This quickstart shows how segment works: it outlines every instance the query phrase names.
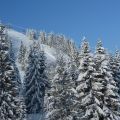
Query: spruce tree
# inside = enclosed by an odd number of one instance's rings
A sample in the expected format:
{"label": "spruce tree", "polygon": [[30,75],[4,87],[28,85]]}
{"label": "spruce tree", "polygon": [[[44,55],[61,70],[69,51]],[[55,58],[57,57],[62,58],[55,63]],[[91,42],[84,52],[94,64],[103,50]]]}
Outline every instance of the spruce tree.
{"label": "spruce tree", "polygon": [[80,64],[79,59],[79,53],[77,49],[78,48],[73,48],[70,53],[70,55],[72,63],[74,63],[74,65],[78,68]]}
{"label": "spruce tree", "polygon": [[65,82],[67,86],[65,86],[66,90],[66,94],[67,92],[66,96],[67,100],[66,98],[66,103],[68,104],[69,108],[69,114],[67,118],[69,120],[76,120],[77,119],[76,114],[77,113],[76,104],[78,101],[76,101],[76,96],[77,92],[76,88],[77,84],[77,80],[79,73],[77,69],[76,62],[71,60],[70,61],[67,66],[66,71],[67,75],[66,79],[67,78]]}
{"label": "spruce tree", "polygon": [[63,75],[65,63],[63,60],[63,57],[60,57],[58,61],[57,59],[57,64],[56,73],[53,79],[51,84],[51,88],[48,94],[48,102],[47,106],[48,104],[47,109],[46,120],[54,120],[58,119],[59,120],[63,118],[62,113],[63,115],[63,108],[64,110],[61,100],[63,97],[62,98],[61,93],[63,92],[62,88],[63,90],[63,84],[62,86],[63,79]]}
{"label": "spruce tree", "polygon": [[115,54],[110,61],[111,68],[113,72],[111,73],[113,73],[113,77],[116,82],[117,82],[117,85],[119,89],[118,91],[120,96],[120,51],[116,50]]}
{"label": "spruce tree", "polygon": [[95,113],[96,119],[103,120],[104,120],[106,115],[105,114],[103,109],[104,105],[104,96],[106,88],[107,83],[105,79],[106,77],[104,73],[103,72],[103,66],[102,66],[104,62],[105,64],[107,57],[107,56],[106,52],[102,45],[102,42],[100,41],[98,41],[96,48],[95,54],[94,57],[94,70],[91,76],[92,76],[92,82],[91,80],[93,94],[94,96],[94,110],[96,111]]}
{"label": "spruce tree", "polygon": [[69,63],[69,73],[72,78],[73,82],[74,81],[76,87],[77,83],[76,80],[77,80],[79,73],[78,67],[76,63],[76,60],[75,59],[71,59]]}
{"label": "spruce tree", "polygon": [[44,101],[45,91],[45,90],[48,85],[47,77],[45,71],[46,67],[45,62],[45,56],[44,51],[41,51],[36,43],[34,42],[33,46],[30,48],[30,52],[28,58],[28,64],[25,75],[25,85],[24,83],[25,87],[25,92],[24,90],[25,96],[25,101],[27,112],[27,114],[39,113],[43,112]]}
{"label": "spruce tree", "polygon": [[20,94],[21,89],[22,85],[20,76],[19,71],[15,63],[16,59],[15,55],[13,51],[13,46],[12,41],[9,41],[10,47],[10,51],[9,49],[11,61],[14,66],[16,73],[16,78],[19,89],[18,94]]}
{"label": "spruce tree", "polygon": [[53,47],[54,41],[54,33],[49,33],[47,37],[48,45],[51,47]]}
{"label": "spruce tree", "polygon": [[46,33],[42,31],[41,30],[40,35],[39,37],[41,38],[39,38],[41,42],[41,44],[47,44],[46,37]]}
{"label": "spruce tree", "polygon": [[22,41],[21,40],[21,45],[19,50],[18,59],[18,63],[20,64],[21,68],[21,69],[25,71],[26,65],[26,58],[27,50],[26,45],[25,47]]}
{"label": "spruce tree", "polygon": [[21,63],[22,63],[22,60],[24,55],[23,50],[24,52],[24,46],[22,40],[21,42],[20,49],[19,49],[18,62]]}
{"label": "spruce tree", "polygon": [[90,54],[89,44],[85,39],[82,43],[81,47],[80,58],[81,58],[80,61],[80,65],[78,69],[79,69],[79,74],[76,85],[77,85],[76,90],[77,91],[76,98],[76,112],[77,110],[76,115],[76,120],[98,120],[96,116],[96,114],[97,114],[95,109],[94,108],[94,97],[92,87],[92,82],[91,84],[92,79],[91,76],[94,70],[93,65],[94,67],[93,57],[91,53]]}
{"label": "spruce tree", "polygon": [[59,56],[59,59],[57,61],[56,74],[53,79],[51,84],[51,88],[48,92],[48,103],[46,116],[46,120],[72,120],[74,115],[74,106],[73,108],[74,100],[74,91],[73,93],[74,89],[75,83],[73,79],[72,80],[71,72],[71,68],[70,66],[66,66],[66,63],[63,57],[61,56]]}
{"label": "spruce tree", "polygon": [[11,59],[13,59],[14,62],[16,59],[14,52],[13,44],[11,40],[9,41],[10,43],[10,55]]}
{"label": "spruce tree", "polygon": [[107,52],[105,50],[102,45],[102,43],[100,40],[97,45],[95,57],[95,65],[96,63],[95,71],[93,75],[94,75],[93,82],[94,88],[94,92],[96,97],[99,102],[100,107],[102,110],[104,114],[99,114],[99,119],[110,120],[110,119],[113,120],[119,120],[119,116],[118,112],[119,108],[119,99],[117,83],[115,81],[113,75],[113,70],[111,68],[109,56]]}
{"label": "spruce tree", "polygon": [[[0,119],[3,120],[25,120],[25,116],[22,114],[24,114],[21,108],[20,100],[18,94],[17,78],[16,75],[17,75],[15,69],[13,62],[10,56],[10,45],[6,34],[5,31],[6,30],[4,25],[1,24],[0,27]],[[21,114],[20,112],[21,110]]]}

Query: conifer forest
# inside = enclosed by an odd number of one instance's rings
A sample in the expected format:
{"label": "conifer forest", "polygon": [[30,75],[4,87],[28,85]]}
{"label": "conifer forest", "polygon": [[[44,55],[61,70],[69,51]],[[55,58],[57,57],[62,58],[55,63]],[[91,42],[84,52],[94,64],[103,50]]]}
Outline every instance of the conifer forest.
{"label": "conifer forest", "polygon": [[[89,46],[89,40],[86,38],[84,36],[79,45],[80,46],[76,45],[75,41],[69,38],[62,34],[56,34],[52,32],[48,33],[44,31],[40,31],[32,29],[28,29],[24,32],[19,32],[16,30],[1,23],[0,26],[0,120],[120,120],[120,52],[117,48],[115,52],[111,52],[106,48],[105,48],[100,39],[97,41],[96,46]],[[94,47],[96,49],[90,49]]]}

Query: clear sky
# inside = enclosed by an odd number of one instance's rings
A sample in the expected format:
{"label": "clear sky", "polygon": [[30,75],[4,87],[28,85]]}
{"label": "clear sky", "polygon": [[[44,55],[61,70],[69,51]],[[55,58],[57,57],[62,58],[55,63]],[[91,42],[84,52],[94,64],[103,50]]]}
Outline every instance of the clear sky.
{"label": "clear sky", "polygon": [[0,0],[0,18],[3,22],[8,23],[26,28],[31,28],[44,30],[48,32],[53,31],[56,33],[62,33],[69,37],[73,38],[76,42],[78,45],[83,36],[86,36],[92,48],[95,46],[96,42],[99,38],[103,41],[105,47],[106,47],[111,51],[116,49],[114,48],[119,48],[120,50],[120,0]]}

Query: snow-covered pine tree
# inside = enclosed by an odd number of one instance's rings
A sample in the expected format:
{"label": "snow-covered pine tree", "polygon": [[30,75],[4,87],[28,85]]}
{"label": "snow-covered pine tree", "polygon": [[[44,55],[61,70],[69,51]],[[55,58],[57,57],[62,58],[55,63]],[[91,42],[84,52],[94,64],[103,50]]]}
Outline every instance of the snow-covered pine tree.
{"label": "snow-covered pine tree", "polygon": [[94,68],[94,72],[92,74],[92,79],[91,81],[92,89],[94,97],[94,107],[93,105],[95,113],[94,116],[95,114],[95,120],[99,119],[100,120],[104,120],[106,115],[104,112],[103,108],[104,106],[104,96],[106,88],[107,82],[105,79],[106,77],[104,73],[103,72],[103,68],[102,64],[106,62],[107,56],[106,52],[102,45],[102,42],[100,41],[98,41],[96,48],[96,49],[94,57],[94,64],[95,64]]}
{"label": "snow-covered pine tree", "polygon": [[18,58],[18,62],[21,66],[21,69],[24,70],[25,70],[26,66],[26,58],[27,50],[26,45],[25,47],[22,41],[21,40],[21,45],[19,51]]}
{"label": "snow-covered pine tree", "polygon": [[32,29],[27,29],[26,32],[26,36],[31,40],[36,40],[37,38],[37,34],[36,30]]}
{"label": "snow-covered pine tree", "polygon": [[72,79],[76,85],[76,81],[78,77],[79,73],[78,67],[75,60],[73,59],[71,59],[69,63],[69,71],[70,75],[72,78]]}
{"label": "snow-covered pine tree", "polygon": [[76,94],[76,107],[75,105],[76,110],[74,111],[76,111],[75,120],[98,120],[95,115],[96,114],[96,110],[94,108],[94,96],[93,94],[91,80],[92,80],[91,76],[94,70],[93,65],[94,67],[94,63],[92,54],[90,53],[89,44],[86,39],[82,42],[80,56],[81,59],[80,60],[80,65],[78,69],[79,69],[79,74],[78,78],[76,82],[77,87],[76,88],[77,93]]}
{"label": "snow-covered pine tree", "polygon": [[57,61],[56,74],[53,79],[51,84],[51,88],[48,92],[47,103],[47,105],[46,120],[72,120],[74,115],[74,111],[75,112],[73,108],[75,107],[73,107],[74,101],[74,93],[73,91],[75,86],[75,82],[74,82],[70,73],[71,73],[71,69],[70,65],[68,68],[66,65],[66,63],[63,57],[61,56],[60,55]]}
{"label": "snow-covered pine tree", "polygon": [[22,40],[21,42],[20,49],[19,49],[18,62],[21,63],[22,63],[22,61],[24,54],[24,46]]}
{"label": "snow-covered pine tree", "polygon": [[112,56],[108,57],[108,59],[105,59],[107,60],[103,62],[101,66],[102,66],[102,70],[105,76],[105,79],[107,83],[106,88],[104,95],[104,109],[103,107],[105,114],[106,112],[106,119],[104,120],[108,120],[110,119],[115,120],[119,120],[120,118],[120,112],[119,114],[120,106],[120,102],[119,87],[119,62],[118,63],[117,59],[119,60],[119,54],[117,51],[114,59]]}
{"label": "snow-covered pine tree", "polygon": [[95,61],[95,71],[93,75],[92,85],[93,87],[94,95],[96,98],[96,104],[100,105],[99,106],[98,113],[99,119],[104,120],[119,120],[119,116],[118,112],[119,108],[119,101],[118,88],[116,83],[113,77],[113,72],[111,68],[109,57],[109,56],[103,47],[101,41],[99,41],[96,48]]}
{"label": "snow-covered pine tree", "polygon": [[70,54],[71,50],[71,40],[68,39],[66,40],[67,44],[67,53]]}
{"label": "snow-covered pine tree", "polygon": [[24,83],[25,89],[24,94],[25,92],[25,101],[27,112],[27,114],[35,114],[43,112],[44,100],[45,90],[48,85],[47,77],[45,71],[46,67],[45,62],[45,56],[44,51],[41,51],[37,43],[34,42],[33,46],[30,48],[30,52],[28,58],[28,65],[26,70]]}
{"label": "snow-covered pine tree", "polygon": [[13,64],[16,72],[16,76],[15,74],[17,82],[19,88],[18,95],[20,93],[22,84],[21,81],[19,71],[15,63],[16,60],[15,55],[13,51],[13,45],[11,39],[9,45],[10,43],[10,51],[9,49],[11,61]]}
{"label": "snow-covered pine tree", "polygon": [[69,114],[67,118],[65,119],[70,120],[77,120],[76,113],[77,113],[76,104],[78,101],[76,101],[76,96],[77,92],[76,89],[77,81],[76,81],[78,77],[79,73],[78,71],[78,67],[76,65],[75,61],[71,60],[66,64],[68,64],[66,69],[67,77],[65,78],[68,78],[64,80],[67,80],[64,82],[68,85],[64,87],[66,87],[66,94],[67,92],[66,96],[67,100],[66,98],[66,103],[67,103],[69,107],[68,106],[69,110]]}
{"label": "snow-covered pine tree", "polygon": [[[17,75],[14,67],[13,61],[10,56],[10,45],[6,34],[5,31],[6,30],[4,25],[0,24],[0,119],[3,120],[25,120],[25,118],[23,110],[22,111],[20,101],[18,94],[17,78],[16,75]],[[21,114],[20,112],[21,110]]]}
{"label": "snow-covered pine tree", "polygon": [[10,41],[10,54],[11,60],[12,58],[14,62],[16,60],[13,48],[13,44],[11,40]]}
{"label": "snow-covered pine tree", "polygon": [[48,45],[51,47],[53,47],[54,43],[54,38],[55,40],[54,33],[49,33],[47,37]]}
{"label": "snow-covered pine tree", "polygon": [[67,45],[66,42],[66,37],[63,35],[59,35],[57,36],[57,40],[58,44],[57,42],[57,48],[63,52],[67,54],[67,47],[69,47],[65,45]]}
{"label": "snow-covered pine tree", "polygon": [[38,39],[40,39],[42,44],[47,44],[46,37],[46,33],[45,32],[41,31],[39,36],[40,38]]}
{"label": "snow-covered pine tree", "polygon": [[67,40],[68,38],[64,35],[62,35],[60,41],[61,39],[62,46],[61,44],[61,49],[65,54],[69,55],[68,51]]}
{"label": "snow-covered pine tree", "polygon": [[61,95],[62,90],[63,92],[62,88],[63,89],[62,85],[60,81],[64,80],[63,79],[63,75],[65,64],[65,63],[62,56],[60,55],[61,56],[57,57],[57,66],[55,72],[56,73],[52,81],[51,82],[51,88],[48,92],[46,98],[47,98],[46,109],[46,113],[45,120],[57,120],[55,119],[59,120],[62,119],[63,116],[62,115],[63,107],[61,103],[62,96]]}
{"label": "snow-covered pine tree", "polygon": [[75,90],[76,86],[76,81],[78,74],[77,76],[76,65],[74,63],[73,64],[71,60],[70,63],[67,63],[67,67],[65,69],[64,76],[63,81],[64,79],[63,83],[64,81],[63,88],[64,88],[63,91],[62,95],[63,97],[64,102],[63,103],[63,107],[65,104],[64,111],[65,117],[62,119],[71,120],[75,120],[75,115],[76,111],[75,107],[76,103],[76,98],[75,94],[78,92]]}
{"label": "snow-covered pine tree", "polygon": [[[113,67],[111,68],[113,72],[112,73],[113,73],[114,80],[117,82],[117,85],[119,89],[118,93],[119,92],[119,95],[120,95],[120,51],[116,50],[115,55],[112,57],[112,64],[111,65]],[[111,63],[111,62],[110,63]]]}
{"label": "snow-covered pine tree", "polygon": [[107,85],[106,88],[104,98],[104,104],[103,109],[105,113],[106,116],[105,117],[106,119],[104,120],[111,120],[109,119],[114,120],[118,120],[120,119],[120,115],[119,111],[120,107],[120,97],[118,93],[118,91],[117,82],[115,82],[112,75],[111,70],[109,67],[110,66],[106,66],[104,63],[104,74],[106,74]]}
{"label": "snow-covered pine tree", "polygon": [[75,66],[78,67],[79,67],[80,63],[79,58],[79,53],[77,49],[75,48],[71,50],[70,55],[72,62],[74,62]]}

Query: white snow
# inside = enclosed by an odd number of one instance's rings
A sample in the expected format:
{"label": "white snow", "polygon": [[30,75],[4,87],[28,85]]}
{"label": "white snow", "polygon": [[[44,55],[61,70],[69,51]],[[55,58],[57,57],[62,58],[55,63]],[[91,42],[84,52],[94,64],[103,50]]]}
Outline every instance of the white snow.
{"label": "white snow", "polygon": [[[20,47],[21,41],[22,41],[24,45],[28,48],[29,48],[29,47],[33,42],[33,40],[30,40],[27,36],[22,33],[16,31],[12,29],[8,29],[7,33],[8,31],[8,36],[11,40],[13,44],[14,52],[15,50],[15,55],[17,55]],[[44,50],[47,58],[48,63],[49,62],[55,62],[56,58],[55,56],[56,52],[57,51],[53,48],[50,48],[49,46],[41,44],[42,49]]]}
{"label": "white snow", "polygon": [[27,116],[27,120],[43,120],[44,116],[45,115],[39,114],[30,114]]}

